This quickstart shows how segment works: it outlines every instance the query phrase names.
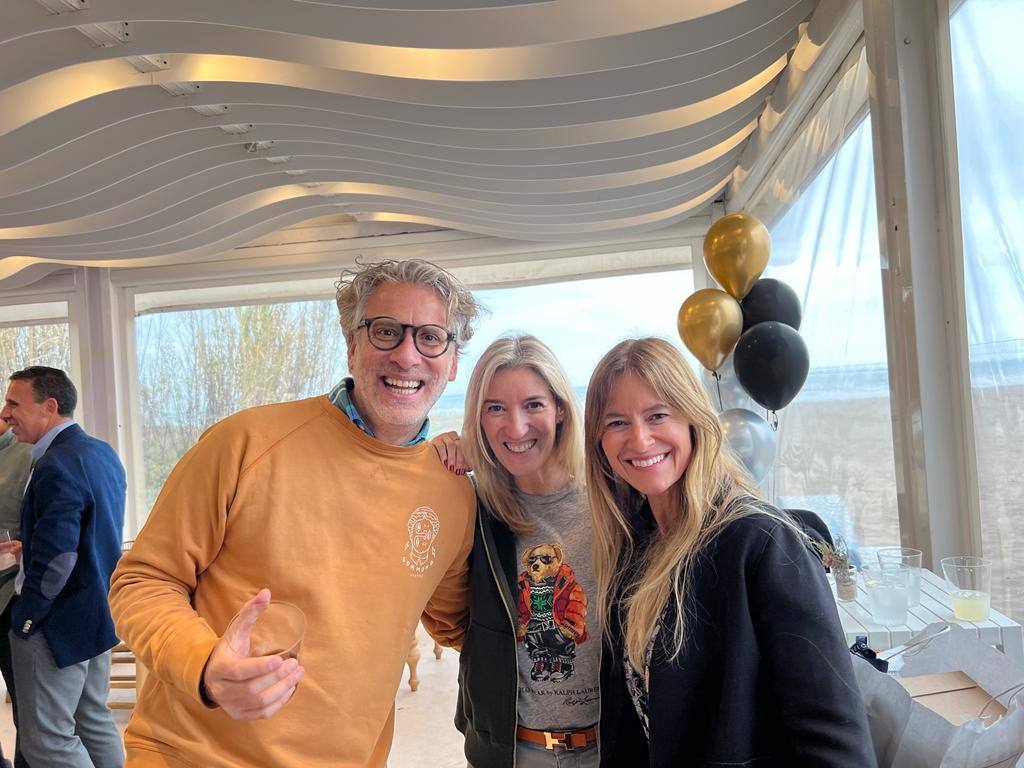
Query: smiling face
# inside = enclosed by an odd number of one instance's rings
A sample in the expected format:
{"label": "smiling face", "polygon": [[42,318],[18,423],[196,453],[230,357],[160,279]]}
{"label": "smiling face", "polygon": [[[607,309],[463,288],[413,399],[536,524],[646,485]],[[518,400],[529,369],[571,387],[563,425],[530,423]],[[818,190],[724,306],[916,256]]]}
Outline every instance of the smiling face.
{"label": "smiling face", "polygon": [[[457,372],[457,354],[454,342],[440,357],[432,358],[421,355],[415,347],[412,333],[408,331],[398,347],[386,351],[377,349],[369,342],[366,327],[359,327],[349,341],[348,366],[355,383],[352,395],[357,410],[378,439],[393,444],[401,444],[414,438],[430,409],[443,392],[448,382],[454,380]],[[404,324],[418,325],[433,324],[448,328],[447,308],[441,297],[429,287],[404,283],[385,283],[377,287],[367,301],[360,319],[376,317],[390,317]]]}
{"label": "smiling face", "polygon": [[546,381],[533,369],[528,367],[500,368],[494,375],[485,394],[481,415],[481,426],[488,444],[496,459],[512,476],[517,488],[525,493],[544,494],[558,490],[568,482],[567,471],[552,460],[558,426],[562,421],[564,415]]}
{"label": "smiling face", "polygon": [[48,431],[66,418],[59,415],[57,401],[53,398],[48,398],[42,402],[36,402],[36,395],[31,381],[25,380],[9,381],[9,384],[4,405],[0,414],[0,418],[10,426],[19,442],[33,444],[45,435]]}
{"label": "smiling face", "polygon": [[680,414],[662,401],[648,384],[634,374],[628,373],[621,376],[613,383],[602,425],[601,447],[614,473],[637,491],[647,496],[653,508],[670,502],[670,491],[682,478],[689,464],[693,449],[690,423]]}

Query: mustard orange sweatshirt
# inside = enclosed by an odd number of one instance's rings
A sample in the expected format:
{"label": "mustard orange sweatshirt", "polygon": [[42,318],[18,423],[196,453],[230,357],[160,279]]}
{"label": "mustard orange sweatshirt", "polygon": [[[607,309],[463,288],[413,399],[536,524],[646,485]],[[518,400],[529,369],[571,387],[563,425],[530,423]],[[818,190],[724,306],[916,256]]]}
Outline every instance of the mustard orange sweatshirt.
{"label": "mustard orange sweatshirt", "polygon": [[[122,558],[112,578],[111,605],[119,634],[150,672],[125,734],[130,766],[202,766],[206,768],[384,767],[392,738],[394,699],[418,619],[440,642],[459,645],[467,618],[467,559],[472,543],[475,497],[470,481],[446,471],[428,442],[410,448],[387,445],[364,434],[324,397],[245,410],[210,428],[173,470],[132,550]],[[268,720],[238,721],[201,703],[200,675],[216,641],[240,606],[265,585],[276,599],[297,604],[309,622],[299,658],[306,671],[290,703]]]}

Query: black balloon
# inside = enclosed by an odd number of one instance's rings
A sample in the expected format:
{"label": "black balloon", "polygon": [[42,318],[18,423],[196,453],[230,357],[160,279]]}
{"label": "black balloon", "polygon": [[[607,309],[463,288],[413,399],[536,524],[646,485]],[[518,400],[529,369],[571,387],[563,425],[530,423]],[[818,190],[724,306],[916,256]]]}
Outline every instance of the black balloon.
{"label": "black balloon", "polygon": [[795,291],[785,283],[771,278],[763,278],[756,282],[741,303],[744,332],[758,323],[773,321],[783,323],[799,331],[802,317],[800,301]]}
{"label": "black balloon", "polygon": [[770,410],[778,410],[786,406],[797,394],[805,382],[809,368],[809,357],[806,345],[798,332],[788,325],[778,322],[761,322],[744,332],[737,343],[734,352],[734,367],[737,379],[752,399]]}

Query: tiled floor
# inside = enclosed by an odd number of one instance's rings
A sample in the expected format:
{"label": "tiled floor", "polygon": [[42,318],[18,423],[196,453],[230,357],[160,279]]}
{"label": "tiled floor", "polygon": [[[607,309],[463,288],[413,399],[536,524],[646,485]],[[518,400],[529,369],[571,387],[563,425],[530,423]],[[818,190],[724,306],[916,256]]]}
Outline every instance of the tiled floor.
{"label": "tiled floor", "polygon": [[[418,669],[420,680],[419,689],[414,693],[408,687],[406,674],[396,699],[396,736],[389,763],[390,768],[462,768],[466,765],[462,750],[462,737],[454,727],[453,720],[457,688],[458,656],[453,650],[444,649],[441,660],[435,660],[432,651],[432,643],[421,629],[419,643],[422,656]],[[0,709],[0,736],[5,756],[13,755],[14,733],[9,704],[1,704]],[[127,723],[129,715],[128,710],[114,710],[115,720],[122,730]],[[3,701],[3,689],[0,683],[0,701]]]}

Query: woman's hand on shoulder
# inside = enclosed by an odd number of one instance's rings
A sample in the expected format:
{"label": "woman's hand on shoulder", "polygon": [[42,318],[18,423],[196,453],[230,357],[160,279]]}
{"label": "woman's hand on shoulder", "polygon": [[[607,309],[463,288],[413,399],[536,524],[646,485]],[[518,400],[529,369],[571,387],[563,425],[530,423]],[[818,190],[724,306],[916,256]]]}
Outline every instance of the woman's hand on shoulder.
{"label": "woman's hand on shoulder", "polygon": [[459,475],[463,475],[472,470],[462,449],[460,435],[454,431],[450,431],[441,434],[432,439],[431,444],[437,452],[440,460],[451,473]]}

